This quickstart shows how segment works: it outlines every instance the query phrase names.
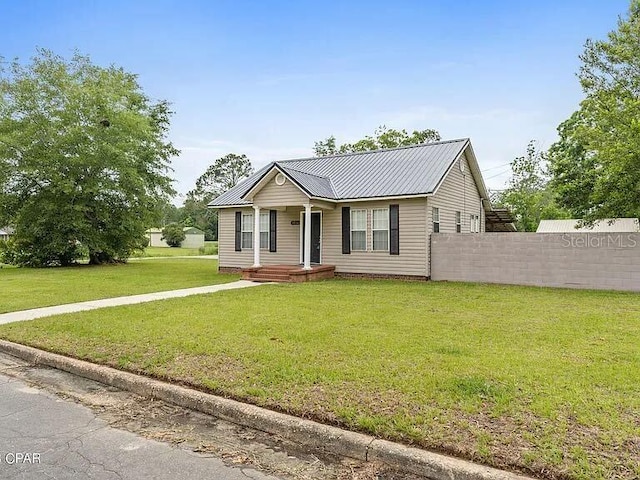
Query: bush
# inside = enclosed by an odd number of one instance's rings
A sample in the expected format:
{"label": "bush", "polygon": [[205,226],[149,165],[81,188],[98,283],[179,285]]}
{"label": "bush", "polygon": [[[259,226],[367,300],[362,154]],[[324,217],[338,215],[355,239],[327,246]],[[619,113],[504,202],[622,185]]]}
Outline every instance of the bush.
{"label": "bush", "polygon": [[48,244],[43,242],[39,249],[31,249],[32,242],[30,237],[25,238],[15,235],[11,239],[0,242],[0,263],[10,264],[18,266],[37,267],[64,266],[70,265],[83,256],[83,251],[86,251],[79,242],[65,241],[58,238]]}
{"label": "bush", "polygon": [[166,226],[162,231],[162,235],[161,239],[165,241],[170,247],[180,247],[182,243],[185,239],[186,235],[181,225],[174,223]]}

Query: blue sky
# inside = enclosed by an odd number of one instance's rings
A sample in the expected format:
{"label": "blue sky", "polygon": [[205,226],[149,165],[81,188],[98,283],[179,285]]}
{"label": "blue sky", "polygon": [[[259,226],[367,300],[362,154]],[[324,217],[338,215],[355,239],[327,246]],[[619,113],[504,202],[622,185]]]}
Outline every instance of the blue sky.
{"label": "blue sky", "polygon": [[574,111],[583,96],[575,75],[580,65],[578,57],[587,38],[604,38],[628,8],[629,0],[449,1],[410,0],[380,1],[282,1],[54,0],[0,0],[0,57],[28,59],[39,45],[67,57],[76,48],[100,64],[115,64],[137,74],[144,89],[152,97],[172,101],[175,112],[170,138],[183,153],[173,161],[177,191],[185,194],[213,160],[229,152],[247,154],[257,168],[273,160],[312,155],[313,142],[333,134],[341,142],[358,140],[383,123],[392,128],[438,129],[444,139],[470,137],[489,187],[500,188],[509,177],[508,162],[525,151],[528,140],[535,139],[546,149],[556,138],[556,126]]}

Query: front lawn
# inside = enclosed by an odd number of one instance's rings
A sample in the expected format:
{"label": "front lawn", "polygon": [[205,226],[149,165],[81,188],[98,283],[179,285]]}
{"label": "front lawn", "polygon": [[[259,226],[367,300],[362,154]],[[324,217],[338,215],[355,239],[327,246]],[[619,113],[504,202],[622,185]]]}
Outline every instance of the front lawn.
{"label": "front lawn", "polygon": [[147,247],[142,251],[135,252],[132,256],[134,258],[159,257],[191,256],[206,255],[216,255],[218,252],[218,242],[214,241],[206,241],[204,247],[198,248],[166,247]]}
{"label": "front lawn", "polygon": [[125,264],[98,266],[81,265],[65,268],[47,268],[43,269],[21,268],[0,268],[0,313],[119,296],[130,295],[222,283],[238,280],[238,275],[217,274],[217,260],[182,259],[150,260],[142,262],[133,262]]}
{"label": "front lawn", "polygon": [[275,285],[82,313],[0,326],[0,337],[53,351],[194,386],[232,398],[494,465],[533,473],[546,478],[604,479],[615,478],[631,479],[640,477],[640,294],[467,284],[337,280],[295,285]]}

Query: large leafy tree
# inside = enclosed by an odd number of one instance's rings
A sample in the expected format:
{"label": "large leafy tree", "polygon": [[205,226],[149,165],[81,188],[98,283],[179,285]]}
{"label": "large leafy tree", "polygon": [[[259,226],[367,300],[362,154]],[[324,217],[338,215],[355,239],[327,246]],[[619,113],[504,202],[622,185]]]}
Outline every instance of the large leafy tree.
{"label": "large leafy tree", "polygon": [[588,40],[581,58],[582,65],[578,76],[585,95],[578,111],[559,127],[560,140],[550,148],[550,161],[554,184],[559,194],[559,203],[571,210],[572,214],[584,218],[589,223],[598,219],[614,217],[640,217],[640,0],[632,0],[627,18],[619,18],[617,30],[610,32],[606,40],[598,41]]}
{"label": "large leafy tree", "polygon": [[549,182],[549,177],[546,167],[546,154],[537,147],[535,142],[531,141],[528,145],[525,156],[516,157],[511,164],[512,174],[507,188],[496,195],[491,200],[499,206],[506,207],[515,215],[517,231],[535,232],[541,219],[568,218],[568,213],[556,204],[556,194]]}
{"label": "large leafy tree", "polygon": [[231,153],[215,160],[197,180],[195,187],[188,195],[210,201],[234,186],[241,180],[252,174],[254,170],[250,161],[245,154],[239,155]]}
{"label": "large leafy tree", "polygon": [[203,230],[207,238],[217,239],[217,212],[207,207],[209,203],[221,194],[230,189],[242,180],[252,174],[254,170],[250,160],[244,154],[240,155],[231,153],[215,160],[197,180],[194,189],[187,193],[182,210],[186,222]]}
{"label": "large leafy tree", "polygon": [[325,156],[330,155],[390,148],[413,145],[438,141],[441,139],[440,134],[435,130],[428,129],[422,130],[416,130],[409,134],[406,130],[400,130],[390,129],[383,125],[376,129],[372,136],[368,135],[356,142],[352,143],[346,143],[338,146],[334,135],[314,143],[314,152],[316,156]]}
{"label": "large leafy tree", "polygon": [[144,246],[144,231],[160,219],[159,207],[174,193],[168,173],[170,158],[180,153],[166,140],[171,112],[166,101],[153,102],[143,92],[134,75],[114,66],[102,67],[93,64],[88,57],[76,53],[69,61],[42,48],[28,65],[16,61],[0,71],[0,224],[15,225],[13,260],[17,263],[36,266],[70,264],[87,252],[91,263],[96,264],[126,259],[133,250]]}

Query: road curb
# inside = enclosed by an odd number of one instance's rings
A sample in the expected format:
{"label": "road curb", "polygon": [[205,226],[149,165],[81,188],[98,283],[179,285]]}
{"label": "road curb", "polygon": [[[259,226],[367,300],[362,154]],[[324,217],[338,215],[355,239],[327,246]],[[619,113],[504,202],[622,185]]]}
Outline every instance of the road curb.
{"label": "road curb", "polygon": [[0,339],[0,352],[17,357],[36,365],[48,366],[144,396],[158,399],[220,418],[233,423],[279,436],[312,449],[364,461],[378,461],[398,469],[436,480],[525,480],[530,478],[447,456],[383,440],[367,435],[353,432],[288,415],[138,375],[52,353]]}

